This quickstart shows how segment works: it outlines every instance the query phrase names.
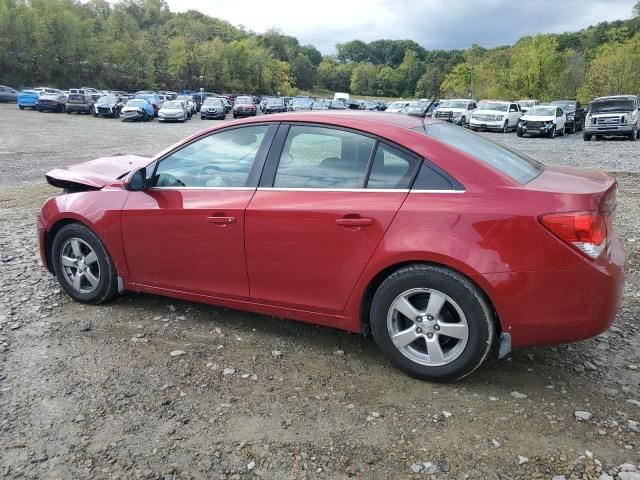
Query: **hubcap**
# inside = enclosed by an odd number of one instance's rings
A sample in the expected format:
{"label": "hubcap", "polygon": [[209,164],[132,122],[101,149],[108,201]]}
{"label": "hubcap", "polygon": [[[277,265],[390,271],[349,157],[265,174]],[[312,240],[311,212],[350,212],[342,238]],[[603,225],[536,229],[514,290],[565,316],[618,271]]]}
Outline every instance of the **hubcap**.
{"label": "hubcap", "polygon": [[60,252],[60,262],[62,269],[63,276],[68,284],[75,290],[80,293],[91,293],[99,286],[100,272],[100,268],[96,253],[86,242],[78,238],[71,238],[64,243]]}
{"label": "hubcap", "polygon": [[468,342],[469,330],[466,318],[461,308],[452,298],[437,290],[425,288],[418,288],[404,291],[392,303],[387,314],[387,326],[390,337],[395,346],[405,357],[418,364],[434,367],[449,364],[462,354]]}

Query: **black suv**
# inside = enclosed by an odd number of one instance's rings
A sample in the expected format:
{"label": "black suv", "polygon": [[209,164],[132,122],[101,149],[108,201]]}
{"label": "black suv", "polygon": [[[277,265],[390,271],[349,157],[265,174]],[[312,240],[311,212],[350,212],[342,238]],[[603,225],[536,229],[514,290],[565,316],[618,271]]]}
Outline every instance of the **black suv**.
{"label": "black suv", "polygon": [[585,119],[585,110],[578,101],[570,100],[559,100],[551,102],[551,105],[559,106],[566,115],[566,119],[565,128],[568,133],[575,133],[584,129]]}

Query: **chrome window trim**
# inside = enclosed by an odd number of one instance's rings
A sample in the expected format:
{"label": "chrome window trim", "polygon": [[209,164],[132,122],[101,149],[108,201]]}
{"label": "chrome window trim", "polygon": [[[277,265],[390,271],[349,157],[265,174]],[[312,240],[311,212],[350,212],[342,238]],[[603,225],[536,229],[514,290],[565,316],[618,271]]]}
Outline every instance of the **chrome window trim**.
{"label": "chrome window trim", "polygon": [[259,187],[257,191],[273,191],[296,192],[296,191],[303,192],[361,192],[384,193],[407,193],[411,191],[408,189],[378,189],[356,188],[324,188],[320,187],[316,188],[305,188],[301,187],[299,188],[291,187],[293,188],[283,187]]}
{"label": "chrome window trim", "polygon": [[447,189],[443,190],[439,189],[414,189],[409,192],[412,193],[418,193],[423,194],[421,193],[432,194],[449,194],[447,193],[459,194],[466,193],[466,190],[461,190]]}
{"label": "chrome window trim", "polygon": [[256,187],[192,187],[194,186],[188,187],[186,186],[182,187],[178,186],[178,187],[169,186],[165,187],[159,187],[151,187],[146,190],[223,190],[246,191],[251,191],[256,190]]}

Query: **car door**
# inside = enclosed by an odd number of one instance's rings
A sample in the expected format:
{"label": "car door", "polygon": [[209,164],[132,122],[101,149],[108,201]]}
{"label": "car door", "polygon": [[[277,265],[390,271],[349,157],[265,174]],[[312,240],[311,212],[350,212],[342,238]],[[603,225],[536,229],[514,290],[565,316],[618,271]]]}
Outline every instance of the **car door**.
{"label": "car door", "polygon": [[131,281],[136,284],[231,298],[247,298],[249,291],[244,243],[245,209],[254,194],[267,151],[277,125],[250,125],[225,129],[203,136],[177,148],[157,161],[148,178],[149,186],[146,190],[131,192],[123,206],[121,221],[124,247]]}
{"label": "car door", "polygon": [[566,117],[562,109],[558,107],[556,109],[556,130],[562,130],[565,126],[566,121]]}
{"label": "car door", "polygon": [[342,311],[357,280],[408,193],[410,183],[419,162],[417,158],[364,134],[330,126],[312,125],[282,125],[276,136],[258,190],[247,207],[246,224],[246,247],[251,296],[255,301],[302,310],[336,314]]}
{"label": "car door", "polygon": [[509,125],[512,126],[518,125],[517,124],[519,120],[522,115],[519,105],[515,103],[513,103],[509,105]]}

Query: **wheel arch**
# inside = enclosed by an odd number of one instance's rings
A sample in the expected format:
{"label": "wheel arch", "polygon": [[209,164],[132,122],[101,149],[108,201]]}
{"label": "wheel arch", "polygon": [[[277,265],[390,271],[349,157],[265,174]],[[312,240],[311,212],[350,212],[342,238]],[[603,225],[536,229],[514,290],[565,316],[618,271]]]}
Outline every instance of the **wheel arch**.
{"label": "wheel arch", "polygon": [[499,315],[494,302],[484,288],[472,277],[457,269],[443,263],[415,259],[417,260],[405,260],[397,262],[387,266],[378,272],[371,278],[364,291],[360,303],[360,323],[361,331],[366,337],[370,332],[370,313],[371,303],[376,292],[385,279],[398,270],[411,265],[417,265],[434,266],[450,270],[463,277],[473,284],[478,290],[489,307],[492,313],[496,336],[499,338],[503,330]]}

